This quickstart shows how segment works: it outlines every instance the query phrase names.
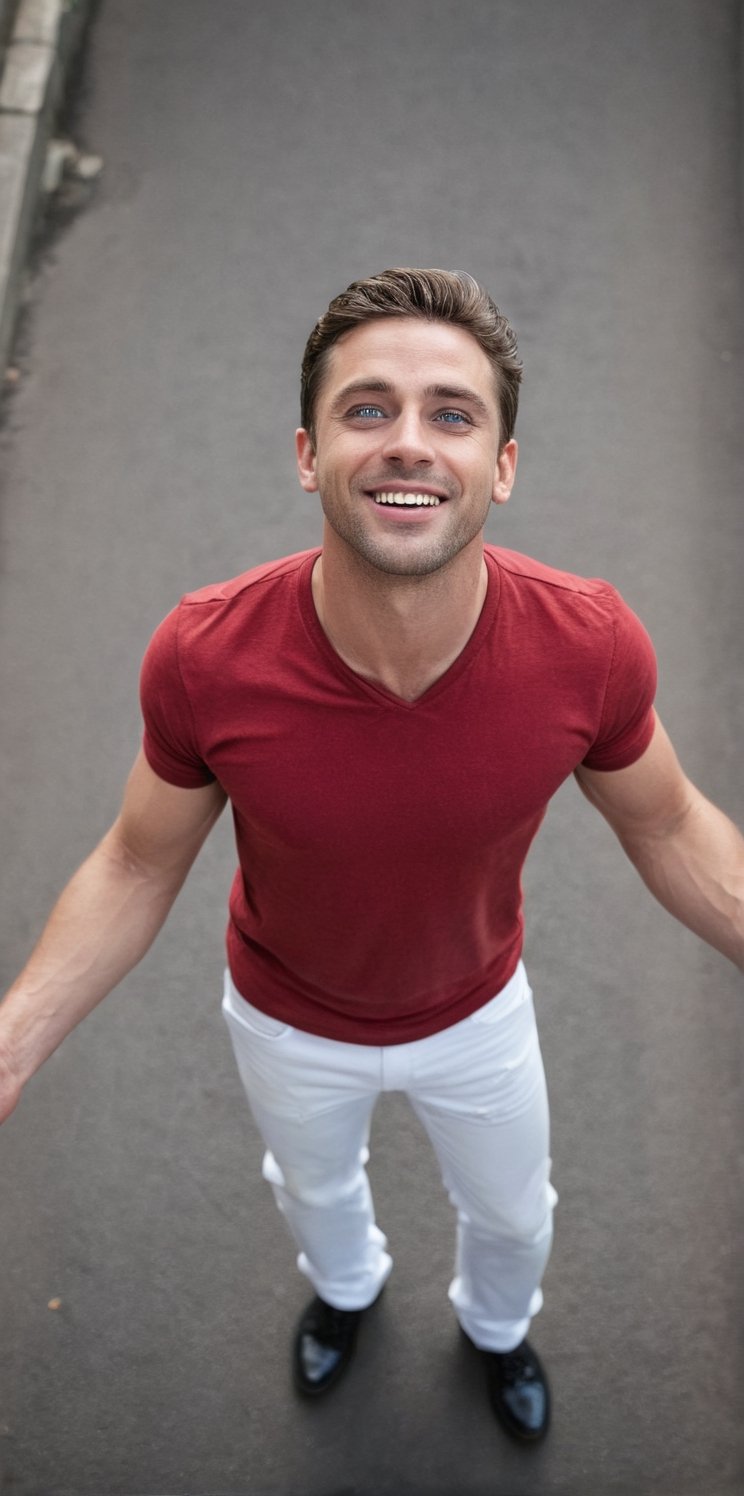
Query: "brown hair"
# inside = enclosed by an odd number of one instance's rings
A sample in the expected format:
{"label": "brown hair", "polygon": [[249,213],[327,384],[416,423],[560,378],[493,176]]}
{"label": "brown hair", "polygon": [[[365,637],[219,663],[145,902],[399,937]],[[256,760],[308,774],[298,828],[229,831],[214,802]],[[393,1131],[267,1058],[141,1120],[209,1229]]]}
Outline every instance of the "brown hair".
{"label": "brown hair", "polygon": [[330,349],[340,336],[363,322],[385,317],[417,317],[424,320],[448,322],[463,328],[475,338],[493,366],[498,394],[502,445],[511,438],[515,427],[522,370],[513,329],[485,290],[469,274],[435,269],[394,268],[354,283],[332,300],[326,313],[319,319],[306,344],[301,369],[301,422],[315,444],[314,416],[317,399],[326,373]]}

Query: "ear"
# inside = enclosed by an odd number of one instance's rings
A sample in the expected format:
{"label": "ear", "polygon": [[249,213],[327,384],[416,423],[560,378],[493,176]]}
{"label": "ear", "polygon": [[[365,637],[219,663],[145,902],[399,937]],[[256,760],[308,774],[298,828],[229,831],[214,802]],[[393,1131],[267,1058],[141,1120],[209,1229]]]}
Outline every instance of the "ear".
{"label": "ear", "polygon": [[303,489],[308,492],[316,492],[318,488],[316,473],[316,455],[312,440],[308,432],[303,428],[298,428],[295,438],[298,474],[300,483]]}
{"label": "ear", "polygon": [[492,502],[499,504],[505,504],[509,499],[515,478],[518,455],[518,443],[513,439],[506,443],[499,454],[494,479]]}

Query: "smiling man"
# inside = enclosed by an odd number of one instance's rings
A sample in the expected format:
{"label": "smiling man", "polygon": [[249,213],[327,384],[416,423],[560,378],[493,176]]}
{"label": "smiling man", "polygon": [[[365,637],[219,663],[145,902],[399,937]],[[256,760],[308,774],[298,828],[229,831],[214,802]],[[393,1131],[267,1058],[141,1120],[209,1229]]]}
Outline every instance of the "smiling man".
{"label": "smiling man", "polygon": [[67,1034],[139,960],[158,931],[201,845],[228,799],[233,807],[239,864],[231,894],[223,1010],[252,1112],[266,1145],[263,1170],[299,1249],[298,1264],[315,1292],[296,1330],[292,1365],[298,1390],[315,1397],[332,1387],[349,1363],[362,1314],[377,1300],[393,1264],[377,1222],[365,1168],[372,1111],[382,1091],[404,1091],[430,1138],[457,1215],[456,1261],[449,1296],[461,1328],[483,1355],[493,1409],[509,1434],[539,1440],[550,1425],[547,1373],[526,1337],[550,1249],[555,1193],[551,1184],[547,1100],[531,993],[522,961],[521,868],[551,795],[570,774],[610,823],[649,887],[667,909],[740,966],[744,963],[744,843],[735,827],[689,783],[654,712],[655,662],[645,630],[614,589],[483,543],[489,506],[507,502],[517,469],[515,426],[521,370],[513,332],[488,295],[468,275],[398,268],[356,283],[334,300],[309,337],[302,369],[302,426],[296,435],[299,480],[323,505],[323,545],[186,596],[155,632],[141,672],[145,734],[118,819],[62,895],[36,950],[0,1010],[0,1117],[13,1111],[26,1081]]}

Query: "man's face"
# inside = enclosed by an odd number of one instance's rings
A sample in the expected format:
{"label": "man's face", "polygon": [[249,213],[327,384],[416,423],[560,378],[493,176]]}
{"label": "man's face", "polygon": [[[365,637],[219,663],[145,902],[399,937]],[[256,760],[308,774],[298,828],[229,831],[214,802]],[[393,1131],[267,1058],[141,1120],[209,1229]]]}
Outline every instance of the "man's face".
{"label": "man's face", "polygon": [[445,323],[402,317],[373,320],[345,333],[333,346],[316,410],[316,447],[302,428],[297,434],[298,472],[305,491],[319,491],[326,522],[326,545],[346,546],[378,570],[393,575],[427,575],[443,567],[470,544],[478,545],[490,504],[506,502],[513,483],[517,457],[517,442],[509,441],[500,453],[499,412],[492,367],[476,340],[464,329]]}

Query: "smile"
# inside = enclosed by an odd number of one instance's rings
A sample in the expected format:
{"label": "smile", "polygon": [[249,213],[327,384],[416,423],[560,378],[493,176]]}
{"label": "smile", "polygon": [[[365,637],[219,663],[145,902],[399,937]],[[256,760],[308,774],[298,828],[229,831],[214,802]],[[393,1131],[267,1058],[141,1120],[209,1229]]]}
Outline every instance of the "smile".
{"label": "smile", "polygon": [[426,493],[385,492],[373,494],[375,504],[385,504],[397,507],[412,507],[429,506],[434,507],[439,506],[441,500],[437,496]]}

